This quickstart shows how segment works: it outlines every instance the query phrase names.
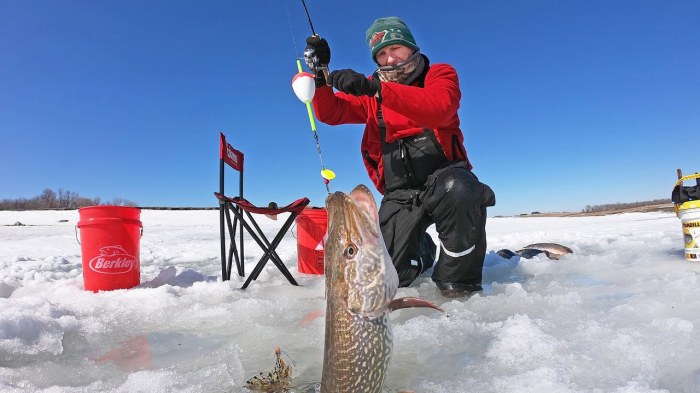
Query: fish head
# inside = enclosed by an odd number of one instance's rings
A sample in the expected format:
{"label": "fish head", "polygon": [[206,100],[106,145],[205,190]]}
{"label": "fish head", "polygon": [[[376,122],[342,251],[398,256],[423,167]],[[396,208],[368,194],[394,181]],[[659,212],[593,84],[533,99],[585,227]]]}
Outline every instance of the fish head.
{"label": "fish head", "polygon": [[325,270],[327,299],[341,303],[350,312],[369,317],[377,316],[384,312],[398,290],[398,276],[385,245],[380,228],[376,204],[373,196],[367,187],[359,185],[349,194],[338,192],[329,195],[326,200],[326,207],[328,215],[328,232],[325,247]]}

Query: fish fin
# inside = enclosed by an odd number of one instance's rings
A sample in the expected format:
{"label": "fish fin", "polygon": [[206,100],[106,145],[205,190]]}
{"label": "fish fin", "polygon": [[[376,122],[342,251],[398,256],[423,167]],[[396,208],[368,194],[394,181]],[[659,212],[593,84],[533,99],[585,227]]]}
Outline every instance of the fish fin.
{"label": "fish fin", "polygon": [[389,312],[404,308],[431,308],[439,311],[444,313],[444,310],[438,306],[433,303],[426,300],[421,299],[413,297],[405,297],[392,300],[388,306]]}

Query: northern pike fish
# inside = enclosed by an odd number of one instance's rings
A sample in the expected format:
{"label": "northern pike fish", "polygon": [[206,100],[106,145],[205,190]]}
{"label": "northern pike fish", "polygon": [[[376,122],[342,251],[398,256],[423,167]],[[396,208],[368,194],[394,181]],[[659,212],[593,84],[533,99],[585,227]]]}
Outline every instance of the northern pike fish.
{"label": "northern pike fish", "polygon": [[502,249],[497,252],[498,255],[506,259],[509,259],[517,255],[523,258],[528,259],[543,253],[550,259],[557,260],[564,255],[574,253],[571,249],[565,246],[555,243],[535,243],[522,248],[515,252],[508,249]]}
{"label": "northern pike fish", "polygon": [[522,256],[527,255],[531,256],[537,254],[537,252],[544,252],[548,258],[557,260],[564,255],[569,254],[574,252],[571,249],[565,246],[555,243],[534,243],[536,244],[531,244],[524,247],[516,253]]}
{"label": "northern pike fish", "polygon": [[393,338],[389,316],[390,311],[402,308],[415,307],[427,307],[442,311],[439,307],[427,301],[415,298],[394,299],[399,283],[398,275],[388,253],[380,231],[377,208],[371,192],[364,185],[359,185],[348,195],[336,191],[325,200],[328,217],[328,236],[325,244],[326,314],[324,354],[321,387],[321,393],[377,393],[381,391],[392,354]]}

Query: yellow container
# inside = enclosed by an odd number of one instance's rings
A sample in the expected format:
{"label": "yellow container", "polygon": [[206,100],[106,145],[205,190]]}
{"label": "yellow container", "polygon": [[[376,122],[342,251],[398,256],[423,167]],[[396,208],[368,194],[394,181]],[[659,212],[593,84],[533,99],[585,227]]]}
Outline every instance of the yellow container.
{"label": "yellow container", "polygon": [[[674,206],[676,214],[681,220],[683,230],[685,253],[686,260],[691,261],[700,261],[700,200],[694,200],[685,202]],[[680,178],[675,186],[682,186],[683,181],[700,178],[700,172]]]}
{"label": "yellow container", "polygon": [[685,248],[685,258],[689,261],[700,261],[700,201],[689,201],[680,205],[677,212],[678,217],[681,219],[683,229]]}

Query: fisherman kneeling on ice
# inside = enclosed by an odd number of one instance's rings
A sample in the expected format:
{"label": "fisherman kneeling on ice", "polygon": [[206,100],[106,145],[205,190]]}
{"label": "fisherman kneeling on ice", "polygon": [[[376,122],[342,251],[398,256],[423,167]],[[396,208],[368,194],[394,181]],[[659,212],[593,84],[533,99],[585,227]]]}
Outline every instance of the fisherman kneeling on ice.
{"label": "fisherman kneeling on ice", "polygon": [[431,278],[446,297],[457,297],[481,290],[482,272],[486,247],[486,207],[495,205],[494,192],[474,175],[464,147],[458,112],[461,95],[456,70],[448,64],[430,64],[428,58],[420,52],[412,33],[401,19],[394,17],[376,19],[366,33],[366,39],[378,68],[370,78],[351,69],[337,70],[324,77],[332,54],[328,42],[316,35],[307,38],[306,62],[316,75],[316,91],[312,102],[318,119],[330,125],[366,123],[361,148],[365,166],[378,191],[383,194],[379,215],[383,237],[399,276],[401,286],[408,286],[424,271],[433,266],[436,247],[425,229],[435,223],[441,246],[441,252]]}

